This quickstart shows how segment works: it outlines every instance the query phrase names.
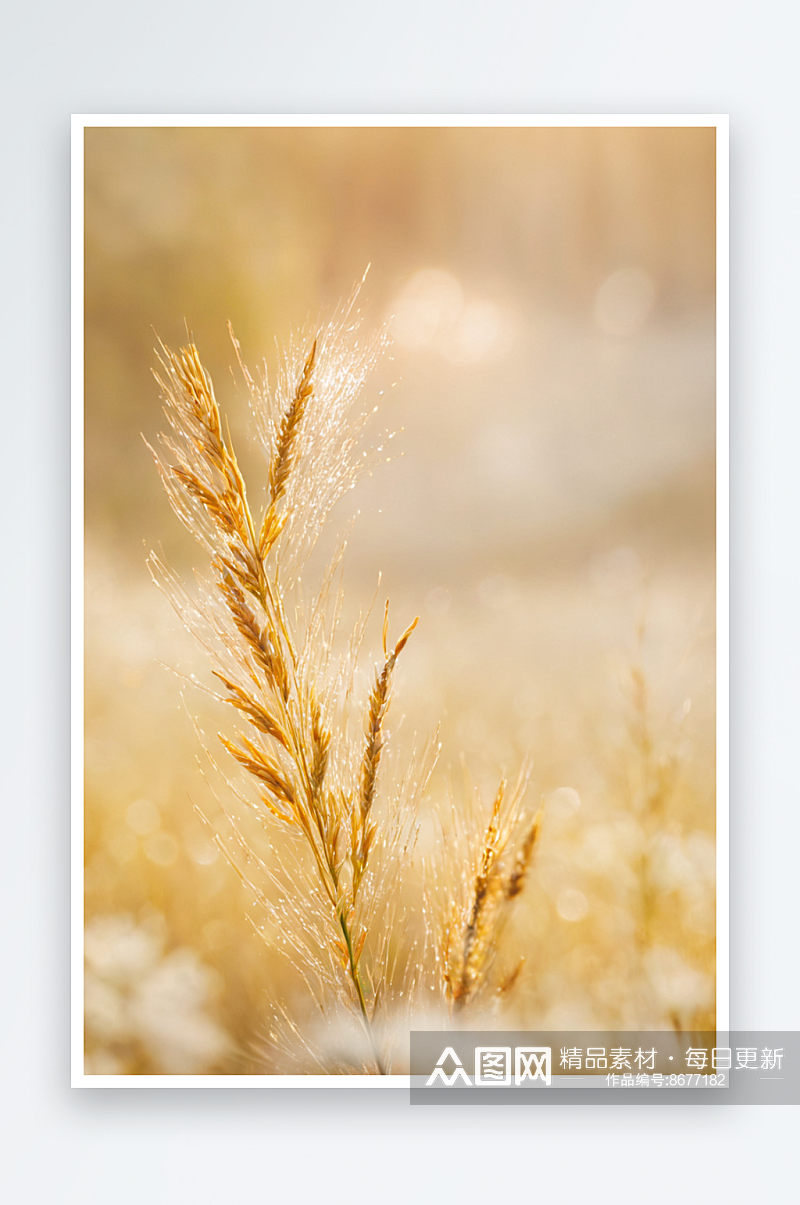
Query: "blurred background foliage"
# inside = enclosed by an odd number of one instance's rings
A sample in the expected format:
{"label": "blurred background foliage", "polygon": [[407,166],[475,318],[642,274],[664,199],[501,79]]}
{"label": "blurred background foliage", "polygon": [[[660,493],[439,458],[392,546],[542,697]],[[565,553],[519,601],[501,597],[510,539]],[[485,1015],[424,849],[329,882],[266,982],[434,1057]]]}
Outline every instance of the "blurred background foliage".
{"label": "blurred background foliage", "polygon": [[131,1072],[270,1071],[276,1067],[263,1047],[270,993],[300,1018],[307,1005],[290,969],[265,948],[245,919],[249,901],[193,808],[216,815],[211,789],[197,768],[197,741],[170,667],[207,681],[206,666],[149,578],[144,557],[154,547],[185,572],[199,555],[169,509],[146,445],[164,425],[152,370],[156,337],[175,347],[191,335],[213,377],[247,476],[263,469],[248,447],[246,405],[225,323],[231,320],[249,366],[277,365],[276,344],[327,319],[371,263],[360,301],[372,326],[387,322],[394,341],[374,377],[375,445],[392,454],[333,515],[339,534],[359,511],[349,541],[345,586],[353,611],[373,598],[379,570],[396,617],[423,616],[400,671],[393,726],[427,737],[442,720],[443,757],[431,788],[430,809],[462,790],[459,757],[487,805],[501,767],[513,774],[527,752],[533,754],[532,796],[546,802],[541,847],[512,939],[527,958],[511,1007],[522,1024],[597,1027],[704,1025],[714,1018],[715,145],[709,129],[359,129],[93,128],[85,133],[86,855],[88,1070]]}

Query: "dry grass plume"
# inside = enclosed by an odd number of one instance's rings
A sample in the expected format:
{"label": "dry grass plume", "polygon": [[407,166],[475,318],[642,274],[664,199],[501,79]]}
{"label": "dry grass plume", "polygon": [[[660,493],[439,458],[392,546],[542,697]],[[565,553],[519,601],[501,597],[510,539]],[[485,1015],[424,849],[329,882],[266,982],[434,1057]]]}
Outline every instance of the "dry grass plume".
{"label": "dry grass plume", "polygon": [[[322,1012],[343,1006],[359,1017],[368,1045],[362,1070],[388,1071],[375,1014],[391,995],[399,964],[407,993],[425,974],[422,946],[398,955],[408,923],[386,906],[414,848],[413,808],[426,785],[436,750],[389,787],[379,809],[388,718],[397,663],[418,622],[414,618],[395,639],[389,636],[389,602],[384,609],[381,652],[366,699],[354,701],[356,667],[364,638],[363,622],[339,654],[336,560],[309,602],[299,576],[333,503],[355,482],[363,462],[358,437],[367,415],[359,401],[362,386],[383,339],[365,340],[351,304],[340,319],[288,354],[275,389],[251,376],[233,339],[268,467],[259,506],[248,492],[208,374],[193,343],[175,351],[161,345],[157,378],[170,428],[155,455],[165,490],[175,512],[208,555],[208,569],[191,594],[154,554],[150,562],[154,576],[207,651],[217,687],[212,693],[231,710],[231,722],[217,740],[229,758],[222,768],[230,783],[219,800],[231,828],[227,840],[216,839],[266,919],[256,925],[265,939],[288,952]],[[534,849],[539,821],[522,821],[523,779],[510,795],[500,786],[471,878],[470,898],[448,921],[446,988],[452,1007],[462,1010],[484,989],[492,965],[501,914],[521,892]],[[269,833],[279,831],[281,840],[260,851],[240,805]],[[450,878],[460,883],[464,872],[458,865]]]}

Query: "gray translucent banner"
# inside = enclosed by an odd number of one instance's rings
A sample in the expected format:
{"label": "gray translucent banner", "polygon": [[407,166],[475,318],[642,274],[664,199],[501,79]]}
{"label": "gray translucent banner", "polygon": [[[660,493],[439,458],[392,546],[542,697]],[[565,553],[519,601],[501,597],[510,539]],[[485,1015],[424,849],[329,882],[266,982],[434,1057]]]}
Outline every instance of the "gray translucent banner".
{"label": "gray translucent banner", "polygon": [[414,1031],[411,1035],[411,1105],[692,1105],[800,1105],[800,1034],[796,1031],[677,1032],[673,1031],[625,1032],[600,1031]]}

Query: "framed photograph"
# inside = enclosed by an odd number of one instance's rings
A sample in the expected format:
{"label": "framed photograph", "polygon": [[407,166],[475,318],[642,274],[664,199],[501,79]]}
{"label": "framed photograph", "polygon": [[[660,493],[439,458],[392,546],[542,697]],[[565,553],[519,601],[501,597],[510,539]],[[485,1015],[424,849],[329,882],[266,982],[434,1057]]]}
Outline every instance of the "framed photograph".
{"label": "framed photograph", "polygon": [[718,116],[146,117],[73,117],[74,845],[73,1084],[399,1086],[408,1082],[413,1031],[726,1031],[728,1020],[727,119]]}

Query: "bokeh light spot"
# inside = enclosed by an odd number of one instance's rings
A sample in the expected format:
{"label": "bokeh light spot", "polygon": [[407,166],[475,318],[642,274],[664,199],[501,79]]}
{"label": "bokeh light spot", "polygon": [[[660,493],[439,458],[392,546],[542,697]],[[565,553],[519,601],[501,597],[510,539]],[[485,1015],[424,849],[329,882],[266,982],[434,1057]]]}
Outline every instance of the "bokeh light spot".
{"label": "bokeh light spot", "polygon": [[464,303],[462,287],[454,275],[442,269],[428,268],[416,272],[406,284],[397,298],[394,316],[390,324],[391,335],[402,345],[411,348],[423,348],[431,344],[442,331],[452,326],[459,315]]}
{"label": "bokeh light spot", "polygon": [[155,832],[160,828],[161,820],[160,810],[153,802],[146,798],[140,798],[131,803],[126,810],[126,824],[130,830],[140,836],[145,837]]}
{"label": "bokeh light spot", "polygon": [[148,859],[157,866],[167,867],[172,866],[177,859],[179,851],[177,843],[173,837],[166,833],[158,832],[148,837],[144,844],[144,852]]}
{"label": "bokeh light spot", "polygon": [[656,295],[655,285],[650,275],[640,268],[631,267],[617,270],[606,277],[596,294],[594,304],[594,322],[603,334],[616,337],[629,337],[637,333],[644,325],[652,312]]}
{"label": "bokeh light spot", "polygon": [[563,919],[572,922],[577,922],[585,918],[589,910],[588,902],[585,896],[580,890],[573,888],[565,888],[557,895],[556,907],[559,914]]}

